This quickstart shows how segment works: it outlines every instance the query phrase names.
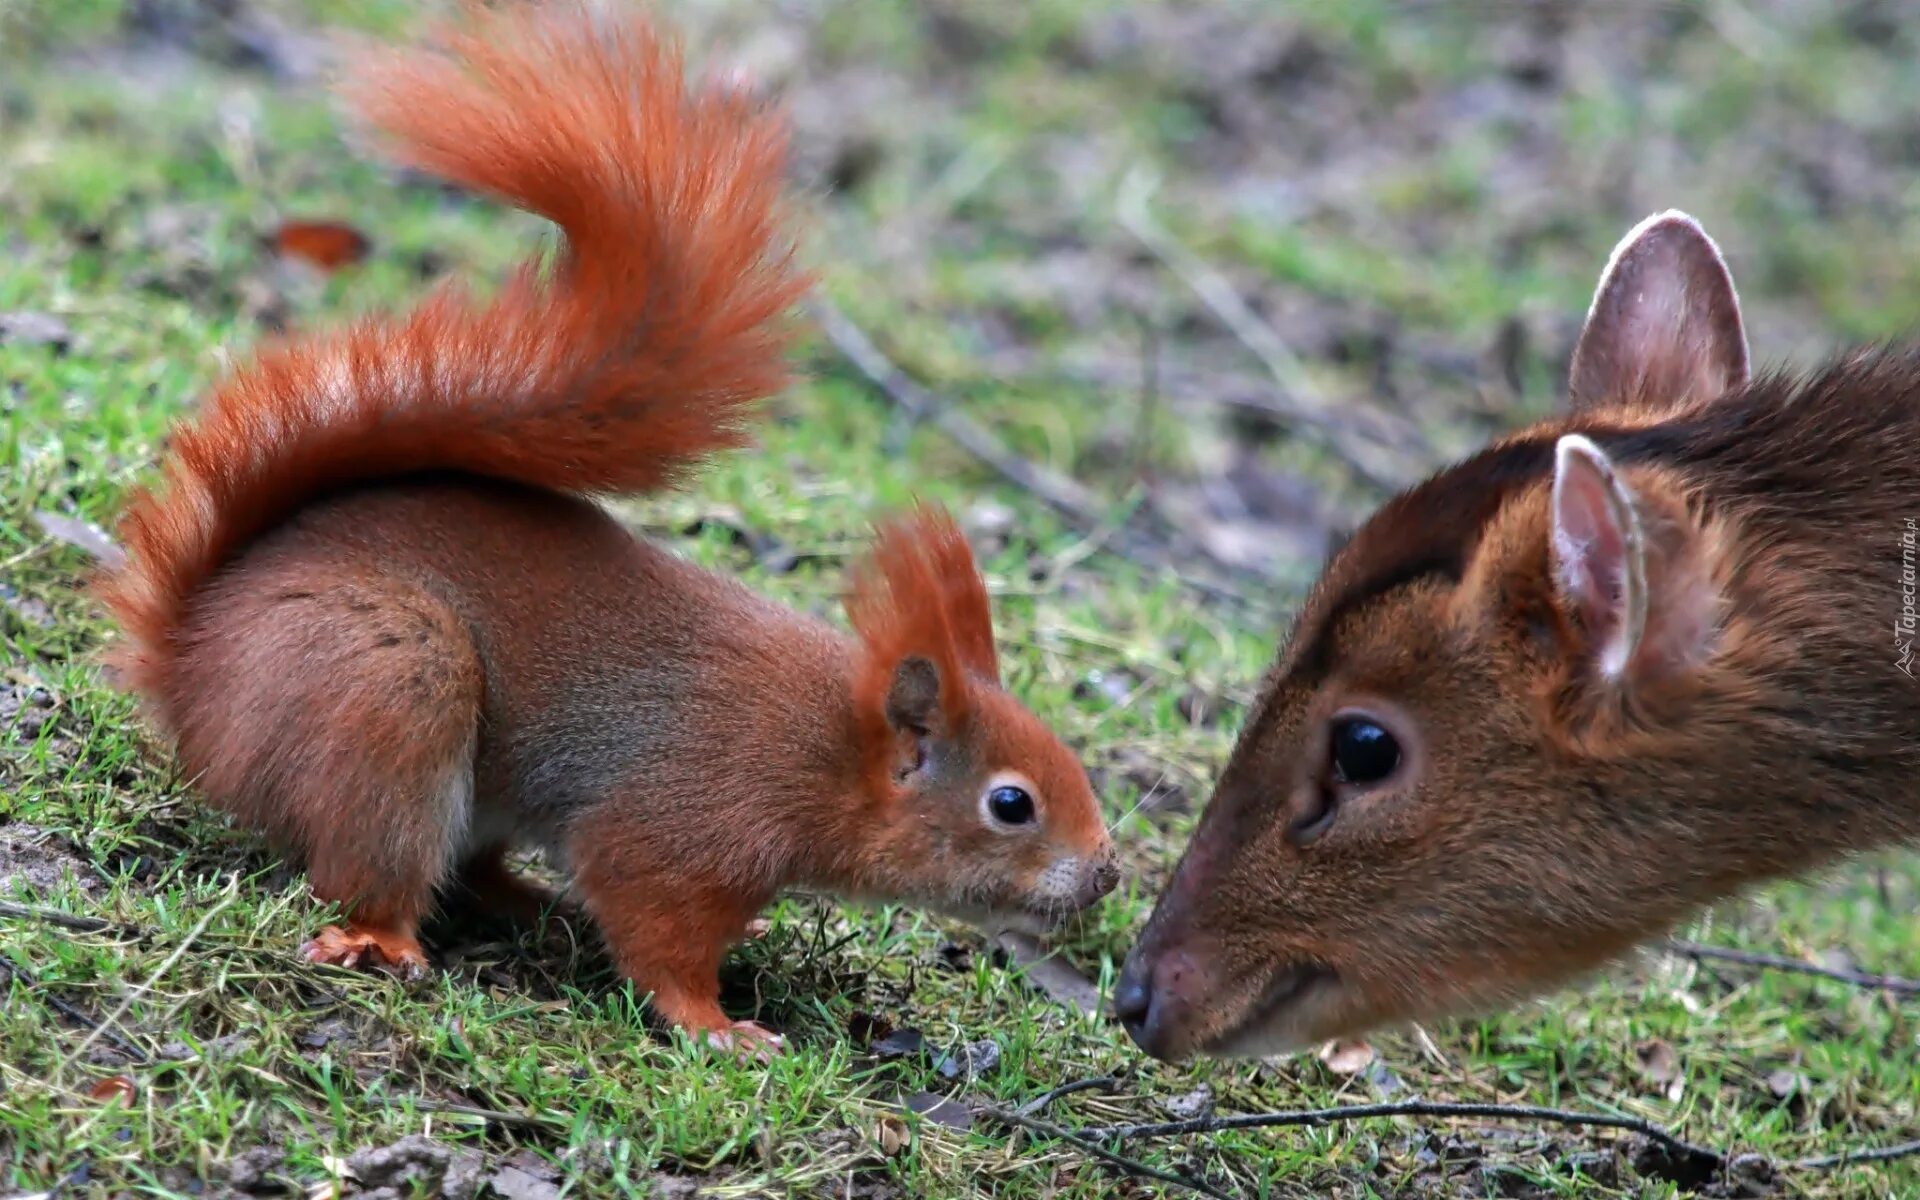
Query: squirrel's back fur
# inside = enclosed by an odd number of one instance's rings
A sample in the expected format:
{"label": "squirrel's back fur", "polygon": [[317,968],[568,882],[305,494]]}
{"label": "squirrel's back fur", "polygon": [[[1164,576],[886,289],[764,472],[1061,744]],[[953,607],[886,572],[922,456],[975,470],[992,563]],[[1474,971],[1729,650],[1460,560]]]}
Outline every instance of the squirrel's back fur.
{"label": "squirrel's back fur", "polygon": [[472,10],[440,48],[383,52],[363,58],[348,94],[408,164],[555,219],[568,243],[550,274],[528,265],[486,303],[449,289],[410,314],[272,349],[230,379],[175,437],[160,489],[135,498],[123,526],[133,559],[101,585],[128,639],[120,660],[205,800],[298,857],[314,894],[347,914],[304,948],[314,961],[425,969],[419,925],[448,882],[497,909],[536,915],[547,903],[502,865],[513,846],[543,844],[655,1015],[691,1031],[764,1045],[772,1036],[719,1005],[719,959],[783,886],[922,902],[996,925],[1047,927],[1115,886],[1114,851],[1084,769],[1057,737],[1000,686],[986,588],[962,534],[939,509],[888,524],[848,599],[853,638],[636,537],[582,495],[655,489],[706,453],[739,441],[748,407],[784,382],[781,316],[804,284],[778,242],[783,129],[740,94],[686,87],[678,52],[638,19],[603,22],[579,0]]}
{"label": "squirrel's back fur", "polygon": [[175,430],[158,488],[134,497],[119,528],[131,558],[97,585],[126,638],[114,657],[128,687],[160,704],[177,631],[192,592],[248,541],[311,500],[343,486],[431,471],[463,472],[575,493],[638,493],[666,486],[709,452],[738,444],[748,408],[785,384],[783,315],[806,284],[776,240],[786,138],[784,124],[742,94],[717,87],[689,91],[678,46],[640,22],[599,21],[578,4],[474,13],[474,25],[447,33],[440,53],[390,52],[362,61],[346,92],[400,162],[552,219],[568,244],[551,272],[530,261],[487,301],[450,285],[413,312],[267,350],[218,386],[195,419]]}

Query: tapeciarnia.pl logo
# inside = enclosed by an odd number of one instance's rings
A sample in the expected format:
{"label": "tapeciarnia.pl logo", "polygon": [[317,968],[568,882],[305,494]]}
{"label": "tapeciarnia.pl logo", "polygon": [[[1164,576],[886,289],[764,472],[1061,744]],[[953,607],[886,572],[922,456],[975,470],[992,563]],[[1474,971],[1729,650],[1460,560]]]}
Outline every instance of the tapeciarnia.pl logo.
{"label": "tapeciarnia.pl logo", "polygon": [[1897,615],[1894,630],[1897,668],[1912,679],[1914,670],[1916,632],[1920,632],[1920,611],[1916,611],[1916,595],[1920,590],[1916,568],[1916,554],[1920,547],[1920,531],[1914,518],[1907,518],[1901,535],[1902,565],[1900,576],[1901,606]]}

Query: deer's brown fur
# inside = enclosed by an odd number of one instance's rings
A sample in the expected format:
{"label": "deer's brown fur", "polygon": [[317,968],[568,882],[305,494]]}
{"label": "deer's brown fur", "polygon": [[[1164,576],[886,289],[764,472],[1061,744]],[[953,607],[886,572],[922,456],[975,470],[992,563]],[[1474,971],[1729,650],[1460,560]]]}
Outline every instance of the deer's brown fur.
{"label": "deer's brown fur", "polygon": [[[1258,699],[1193,840],[1123,972],[1117,1004],[1136,1040],[1156,1055],[1265,1052],[1529,997],[1604,964],[1708,903],[1757,881],[1809,871],[1849,853],[1920,836],[1920,696],[1893,634],[1914,601],[1914,520],[1920,517],[1920,350],[1876,349],[1844,355],[1808,375],[1749,379],[1735,291],[1715,246],[1689,217],[1663,213],[1624,240],[1601,283],[1575,356],[1571,411],[1500,442],[1388,502],[1328,563]],[[1367,713],[1398,738],[1403,758],[1393,776],[1364,788],[1329,779],[1329,720],[1342,712]],[[1300,822],[1332,804],[1323,833],[1305,839]]]}

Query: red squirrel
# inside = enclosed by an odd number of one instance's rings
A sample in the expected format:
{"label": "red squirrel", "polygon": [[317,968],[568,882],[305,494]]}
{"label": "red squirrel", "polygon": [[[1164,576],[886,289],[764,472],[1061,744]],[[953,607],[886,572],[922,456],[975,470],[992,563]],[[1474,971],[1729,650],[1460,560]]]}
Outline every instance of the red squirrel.
{"label": "red squirrel", "polygon": [[1136,1043],[1159,1058],[1274,1054],[1386,1026],[1517,1003],[1604,965],[1710,903],[1758,882],[1811,871],[1852,853],[1920,838],[1920,695],[1911,674],[1920,483],[1920,349],[1847,353],[1808,375],[1751,378],[1736,288],[1716,246],[1689,216],[1667,212],[1645,220],[1620,243],[1602,277],[1571,361],[1570,411],[1508,437],[1387,502],[1327,563],[1261,691],[1189,846],[1122,971],[1114,1006]]}
{"label": "red squirrel", "polygon": [[529,263],[485,302],[449,287],[406,314],[263,350],[174,431],[158,487],[132,498],[120,527],[132,559],[99,585],[125,636],[111,659],[208,800],[303,859],[314,894],[348,913],[303,948],[315,962],[423,968],[418,926],[443,885],[459,880],[523,910],[539,896],[504,869],[501,855],[521,840],[543,845],[564,865],[618,965],[666,1021],[729,1046],[771,1050],[779,1038],[720,1010],[717,965],[760,908],[788,885],[912,901],[990,925],[1042,929],[1097,901],[1117,883],[1115,852],[1081,763],[1000,684],[987,590],[962,532],[932,506],[883,525],[846,598],[851,637],[637,538],[587,498],[669,487],[712,451],[740,444],[753,407],[785,384],[786,315],[807,282],[779,242],[786,127],[776,115],[730,88],[688,86],[676,42],[632,17],[604,19],[579,2],[473,10],[438,50],[385,51],[349,77],[348,96],[404,164],[553,219],[567,239],[557,267]]}

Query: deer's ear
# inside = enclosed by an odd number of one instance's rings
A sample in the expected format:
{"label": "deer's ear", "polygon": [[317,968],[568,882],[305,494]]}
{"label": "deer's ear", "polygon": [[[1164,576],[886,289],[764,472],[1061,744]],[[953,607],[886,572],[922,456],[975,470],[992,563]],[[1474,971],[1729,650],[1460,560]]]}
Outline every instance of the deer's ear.
{"label": "deer's ear", "polygon": [[1693,218],[1676,210],[1649,216],[1619,243],[1602,275],[1573,356],[1568,386],[1574,413],[1605,404],[1635,404],[1663,409],[1694,400],[1710,400],[1747,382],[1749,371],[1748,349],[1733,279],[1716,245]]}
{"label": "deer's ear", "polygon": [[1555,589],[1566,609],[1578,617],[1602,678],[1619,679],[1632,659],[1645,629],[1648,602],[1645,551],[1640,519],[1632,496],[1604,453],[1585,436],[1567,435],[1558,440],[1551,498],[1551,556]]}

